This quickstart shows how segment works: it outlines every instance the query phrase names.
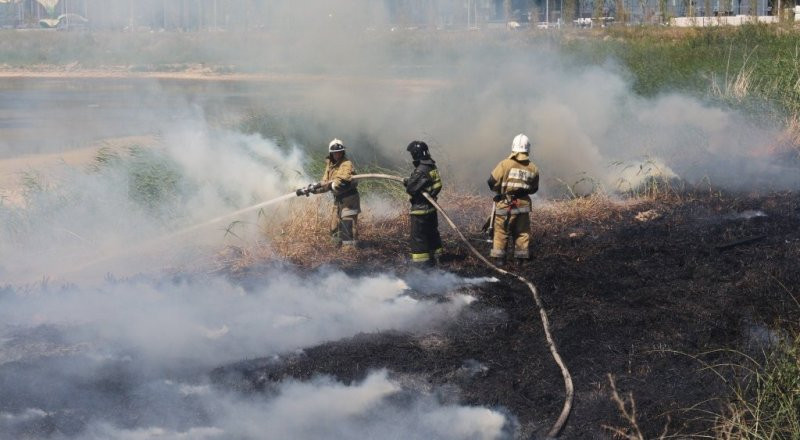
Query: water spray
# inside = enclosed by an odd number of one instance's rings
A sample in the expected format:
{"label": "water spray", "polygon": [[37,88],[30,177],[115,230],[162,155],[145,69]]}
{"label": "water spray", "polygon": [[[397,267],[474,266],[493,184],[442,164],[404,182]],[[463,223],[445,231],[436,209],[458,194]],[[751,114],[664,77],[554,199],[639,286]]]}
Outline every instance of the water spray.
{"label": "water spray", "polygon": [[145,242],[114,253],[101,256],[59,274],[60,275],[65,275],[82,271],[91,267],[120,257],[142,252],[189,233],[208,227],[235,216],[261,209],[265,207],[294,197],[298,194],[292,192],[263,202],[244,208],[174,232]]}

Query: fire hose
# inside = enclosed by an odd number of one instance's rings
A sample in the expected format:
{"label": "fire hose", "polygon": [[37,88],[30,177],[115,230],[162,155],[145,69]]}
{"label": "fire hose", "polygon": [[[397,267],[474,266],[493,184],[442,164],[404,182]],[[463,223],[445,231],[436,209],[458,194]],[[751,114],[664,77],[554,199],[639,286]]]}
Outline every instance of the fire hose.
{"label": "fire hose", "polygon": [[[547,437],[554,438],[558,436],[564,425],[571,411],[574,390],[570,373],[558,351],[550,330],[549,320],[542,301],[535,285],[527,279],[519,275],[501,268],[495,265],[487,259],[471,244],[437,201],[425,191],[424,196],[444,218],[463,243],[477,259],[496,272],[515,278],[526,285],[530,290],[538,308],[548,347],[555,362],[560,369],[565,384],[565,400],[560,415],[548,432]],[[403,179],[401,177],[384,174],[360,174],[352,176],[353,180],[372,179],[383,179],[396,181],[402,183]]]}

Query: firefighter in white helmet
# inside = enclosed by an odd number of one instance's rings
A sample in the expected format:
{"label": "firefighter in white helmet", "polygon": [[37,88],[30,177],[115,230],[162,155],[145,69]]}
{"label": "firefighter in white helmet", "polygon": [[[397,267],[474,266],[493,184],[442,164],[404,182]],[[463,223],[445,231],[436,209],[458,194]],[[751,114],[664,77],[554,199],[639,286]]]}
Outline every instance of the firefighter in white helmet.
{"label": "firefighter in white helmet", "polygon": [[514,244],[513,257],[519,261],[523,261],[529,258],[531,200],[530,195],[537,192],[539,183],[539,172],[537,166],[529,158],[531,142],[525,134],[519,134],[513,139],[511,148],[512,154],[498,164],[492,172],[487,182],[491,190],[496,193],[494,198],[495,208],[493,245],[490,256],[495,258],[498,263],[502,264],[506,257],[506,250],[509,240]]}
{"label": "firefighter in white helmet", "polygon": [[360,212],[360,198],[357,188],[357,181],[351,179],[356,172],[353,164],[346,156],[345,147],[342,141],[335,138],[329,143],[325,169],[320,182],[297,190],[297,195],[319,194],[330,191],[333,195],[334,203],[331,219],[330,232],[332,240],[338,245],[355,247],[357,243],[357,217]]}

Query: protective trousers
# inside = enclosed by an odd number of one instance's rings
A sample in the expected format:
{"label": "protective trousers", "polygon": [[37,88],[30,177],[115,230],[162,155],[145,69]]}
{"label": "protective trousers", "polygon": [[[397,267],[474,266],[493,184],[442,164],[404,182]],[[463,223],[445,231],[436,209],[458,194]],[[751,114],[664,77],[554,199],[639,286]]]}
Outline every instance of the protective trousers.
{"label": "protective trousers", "polygon": [[424,214],[410,214],[411,258],[412,263],[422,265],[435,265],[437,259],[442,253],[442,244],[438,228],[438,214],[435,212]]}
{"label": "protective trousers", "polygon": [[356,246],[357,242],[357,217],[360,212],[360,199],[357,192],[341,198],[335,198],[331,218],[330,231],[331,237],[334,243],[348,246]]}
{"label": "protective trousers", "polygon": [[496,215],[494,219],[494,228],[493,247],[490,253],[491,257],[502,258],[506,256],[506,248],[510,237],[514,243],[514,258],[526,259],[529,258],[530,227],[530,213],[524,213],[500,215]]}

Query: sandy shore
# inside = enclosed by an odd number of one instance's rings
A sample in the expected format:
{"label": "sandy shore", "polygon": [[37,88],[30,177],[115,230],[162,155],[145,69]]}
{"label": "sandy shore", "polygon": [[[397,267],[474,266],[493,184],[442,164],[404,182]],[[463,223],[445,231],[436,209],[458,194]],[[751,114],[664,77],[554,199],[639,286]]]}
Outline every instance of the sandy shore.
{"label": "sandy shore", "polygon": [[212,67],[197,66],[185,68],[177,71],[136,71],[127,66],[109,66],[97,68],[85,68],[75,64],[68,65],[39,65],[20,67],[0,65],[0,79],[31,78],[60,79],[111,79],[115,78],[126,79],[154,79],[222,82],[259,82],[270,83],[315,84],[323,82],[345,85],[349,84],[368,85],[389,85],[422,92],[449,85],[450,81],[434,79],[380,77],[361,75],[330,75],[295,73],[271,73],[267,72],[257,73],[221,73]]}
{"label": "sandy shore", "polygon": [[158,141],[152,136],[131,136],[125,137],[102,139],[83,147],[60,153],[33,154],[4,159],[0,159],[0,199],[7,204],[19,204],[23,202],[23,189],[22,180],[26,173],[38,173],[46,176],[50,172],[62,166],[80,167],[87,166],[93,162],[98,150],[105,148],[122,151],[126,147],[131,145],[146,146],[154,146]]}

